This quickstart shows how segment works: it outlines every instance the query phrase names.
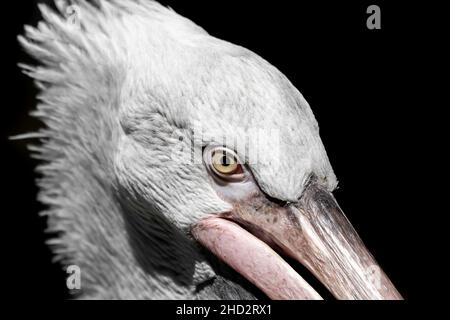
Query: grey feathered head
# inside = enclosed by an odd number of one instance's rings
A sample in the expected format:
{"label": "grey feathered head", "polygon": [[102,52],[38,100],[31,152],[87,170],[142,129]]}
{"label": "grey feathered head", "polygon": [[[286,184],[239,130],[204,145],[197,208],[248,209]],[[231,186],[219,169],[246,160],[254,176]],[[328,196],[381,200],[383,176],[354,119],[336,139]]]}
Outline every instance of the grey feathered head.
{"label": "grey feathered head", "polygon": [[337,183],[319,136],[318,126],[309,106],[302,96],[278,70],[249,50],[215,38],[189,20],[153,1],[135,0],[97,0],[94,5],[83,1],[75,1],[76,18],[63,16],[69,4],[65,1],[56,1],[59,13],[41,5],[43,20],[36,28],[26,27],[26,35],[20,38],[23,47],[41,63],[37,66],[22,66],[24,71],[35,80],[40,89],[39,104],[34,114],[46,125],[37,135],[42,143],[33,149],[35,156],[42,159],[39,200],[47,205],[49,231],[59,234],[49,242],[57,257],[65,264],[76,264],[82,269],[83,298],[254,298],[254,285],[271,298],[296,298],[317,299],[321,298],[277,253],[289,255],[303,263],[339,298],[375,299],[400,297],[381,269],[377,284],[367,278],[367,270],[377,265],[337,205],[331,194]]}

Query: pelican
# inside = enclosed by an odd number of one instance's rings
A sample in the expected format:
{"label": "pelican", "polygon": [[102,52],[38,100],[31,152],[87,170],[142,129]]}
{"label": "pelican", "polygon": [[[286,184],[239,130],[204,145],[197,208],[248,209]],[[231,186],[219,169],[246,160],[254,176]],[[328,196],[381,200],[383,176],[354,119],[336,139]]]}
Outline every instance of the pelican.
{"label": "pelican", "polygon": [[[81,299],[253,299],[264,295],[272,299],[323,299],[288,261],[298,261],[338,299],[399,299],[403,298],[368,251],[331,194],[338,183],[320,138],[318,125],[308,104],[302,95],[280,71],[253,52],[214,37],[188,19],[153,1],[135,0],[61,1],[56,1],[56,9],[41,5],[43,20],[35,27],[27,26],[19,40],[26,51],[38,61],[38,65],[20,65],[24,72],[32,78],[40,89],[38,105],[33,115],[42,120],[45,127],[27,137],[40,138],[40,144],[30,147],[34,156],[41,160],[38,199],[47,206],[48,230],[55,236],[48,241],[57,259],[65,266],[77,265],[82,273]],[[67,16],[68,7],[74,15]]]}

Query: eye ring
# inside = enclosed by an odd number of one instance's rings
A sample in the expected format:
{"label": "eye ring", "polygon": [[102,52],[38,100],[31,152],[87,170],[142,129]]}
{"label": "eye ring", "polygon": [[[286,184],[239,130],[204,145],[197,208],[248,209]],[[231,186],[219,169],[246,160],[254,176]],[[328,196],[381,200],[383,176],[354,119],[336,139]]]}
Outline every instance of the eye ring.
{"label": "eye ring", "polygon": [[244,176],[244,170],[241,162],[237,154],[233,151],[225,147],[216,146],[213,146],[205,148],[203,156],[207,167],[209,172],[214,174],[215,176],[228,181],[238,181],[243,180]]}

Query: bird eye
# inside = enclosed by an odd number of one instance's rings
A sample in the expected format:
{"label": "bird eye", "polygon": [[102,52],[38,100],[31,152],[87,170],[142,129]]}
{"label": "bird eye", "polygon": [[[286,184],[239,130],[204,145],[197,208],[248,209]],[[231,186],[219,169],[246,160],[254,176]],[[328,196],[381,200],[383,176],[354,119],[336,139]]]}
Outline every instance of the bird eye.
{"label": "bird eye", "polygon": [[212,164],[215,170],[222,174],[226,174],[226,175],[235,173],[240,165],[237,162],[237,161],[233,155],[222,150],[221,151],[217,151],[213,153],[212,160]]}
{"label": "bird eye", "polygon": [[215,147],[214,149],[205,149],[205,158],[206,162],[213,173],[222,178],[229,180],[233,179],[238,179],[242,178],[243,174],[243,169],[238,157],[234,152],[226,148],[222,147]]}

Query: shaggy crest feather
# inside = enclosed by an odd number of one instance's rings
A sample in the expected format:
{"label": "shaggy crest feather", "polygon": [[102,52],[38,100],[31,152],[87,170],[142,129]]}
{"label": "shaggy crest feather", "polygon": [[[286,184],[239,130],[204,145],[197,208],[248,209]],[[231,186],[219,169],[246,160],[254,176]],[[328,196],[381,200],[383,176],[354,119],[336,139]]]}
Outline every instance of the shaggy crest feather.
{"label": "shaggy crest feather", "polygon": [[[41,91],[38,97],[40,102],[33,114],[44,122],[45,128],[31,136],[41,138],[41,145],[30,147],[36,157],[44,162],[36,170],[43,175],[38,183],[41,190],[38,199],[50,208],[41,214],[48,215],[48,231],[59,235],[48,241],[56,255],[55,259],[65,264],[77,264],[82,270],[82,298],[168,298],[185,297],[192,289],[170,292],[171,277],[160,276],[158,281],[148,276],[134,256],[126,231],[127,227],[113,189],[117,187],[114,177],[112,163],[117,146],[120,127],[118,118],[121,89],[127,73],[129,52],[140,39],[132,39],[136,28],[148,28],[150,23],[154,37],[163,37],[162,25],[171,20],[176,21],[176,31],[182,33],[190,29],[201,33],[205,32],[186,19],[152,1],[110,1],[98,0],[94,5],[84,1],[76,1],[78,20],[76,24],[63,15],[69,3],[65,1],[56,1],[59,13],[44,5],[39,6],[43,19],[36,28],[25,26],[25,36],[19,36],[19,41],[26,50],[40,62],[39,66],[20,65],[25,73],[34,79]],[[162,228],[160,236],[163,241],[169,241],[166,230]]]}

